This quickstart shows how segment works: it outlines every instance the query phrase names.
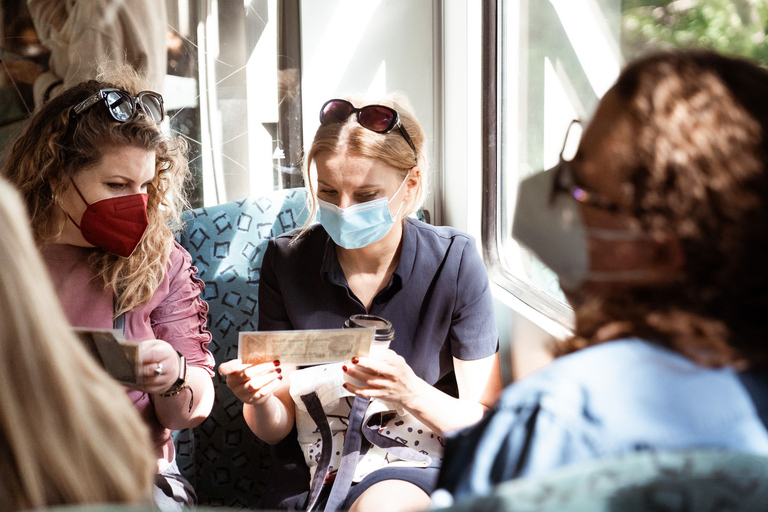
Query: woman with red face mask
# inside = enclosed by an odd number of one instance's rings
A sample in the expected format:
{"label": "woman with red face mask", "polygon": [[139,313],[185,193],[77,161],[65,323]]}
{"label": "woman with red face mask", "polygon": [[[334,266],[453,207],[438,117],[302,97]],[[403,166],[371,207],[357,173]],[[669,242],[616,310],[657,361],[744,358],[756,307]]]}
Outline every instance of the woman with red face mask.
{"label": "woman with red face mask", "polygon": [[166,136],[159,127],[164,115],[162,96],[144,89],[137,75],[119,69],[120,79],[112,82],[87,81],[64,92],[36,111],[11,150],[4,173],[20,190],[26,202],[35,235],[71,326],[92,329],[120,329],[128,341],[139,344],[141,385],[126,391],[152,432],[158,459],[156,499],[164,510],[194,503],[194,492],[176,468],[171,431],[198,426],[209,414],[214,398],[212,377],[213,358],[207,347],[211,337],[205,328],[207,305],[199,296],[204,284],[198,279],[189,254],[173,240],[184,199],[182,188],[188,170],[183,141]]}

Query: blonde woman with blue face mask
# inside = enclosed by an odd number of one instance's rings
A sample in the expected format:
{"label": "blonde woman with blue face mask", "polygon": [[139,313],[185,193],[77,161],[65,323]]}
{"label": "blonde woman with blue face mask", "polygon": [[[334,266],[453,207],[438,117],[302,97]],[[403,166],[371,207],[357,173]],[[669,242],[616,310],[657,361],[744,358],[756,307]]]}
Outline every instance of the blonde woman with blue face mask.
{"label": "blonde woman with blue face mask", "polygon": [[[265,507],[366,510],[383,507],[389,510],[426,510],[441,461],[441,435],[478,421],[501,387],[497,355],[498,342],[487,275],[472,238],[452,228],[432,226],[409,217],[421,207],[428,187],[424,132],[401,96],[377,102],[331,99],[321,108],[319,128],[307,156],[306,168],[311,208],[318,222],[272,240],[264,256],[259,293],[259,330],[339,329],[352,314],[368,314],[386,318],[396,331],[389,349],[379,356],[355,358],[339,369],[347,378],[337,402],[320,404],[329,420],[328,437],[315,441],[317,426],[304,420],[320,421],[296,390],[302,370],[288,377],[277,361],[248,367],[237,360],[220,365],[230,388],[243,402],[246,421],[257,436],[274,446],[272,478],[267,487]],[[359,407],[366,421],[372,417],[374,404],[387,403],[402,422],[382,420],[380,434],[399,439],[393,442],[371,435],[353,419]],[[396,423],[405,429],[395,437]],[[404,447],[423,454],[405,454]],[[356,450],[349,447],[360,437]],[[337,405],[346,411],[335,415]]]}

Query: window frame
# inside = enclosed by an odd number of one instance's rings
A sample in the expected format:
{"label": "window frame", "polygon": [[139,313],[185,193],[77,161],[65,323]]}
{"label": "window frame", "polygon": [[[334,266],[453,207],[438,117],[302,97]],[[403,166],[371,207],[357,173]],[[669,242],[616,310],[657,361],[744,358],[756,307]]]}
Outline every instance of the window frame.
{"label": "window frame", "polygon": [[487,148],[482,155],[482,180],[483,188],[481,212],[481,230],[483,253],[490,279],[506,291],[530,307],[569,330],[573,330],[573,313],[572,309],[546,295],[543,291],[517,277],[508,271],[503,264],[501,256],[500,210],[500,173],[503,169],[501,146],[503,139],[501,118],[503,85],[500,60],[503,56],[503,34],[502,25],[504,4],[503,0],[483,0],[482,26],[482,147]]}

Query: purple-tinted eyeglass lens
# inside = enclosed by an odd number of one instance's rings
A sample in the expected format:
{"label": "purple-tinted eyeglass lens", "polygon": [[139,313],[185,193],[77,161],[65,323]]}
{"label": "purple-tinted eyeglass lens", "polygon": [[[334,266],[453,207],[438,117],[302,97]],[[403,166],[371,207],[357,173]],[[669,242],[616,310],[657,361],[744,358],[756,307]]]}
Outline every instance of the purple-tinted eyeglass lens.
{"label": "purple-tinted eyeglass lens", "polygon": [[353,108],[349,103],[338,101],[327,103],[324,109],[321,118],[321,123],[323,124],[340,123],[345,121],[348,116],[353,112]]}
{"label": "purple-tinted eyeglass lens", "polygon": [[369,106],[362,108],[359,114],[359,121],[362,126],[375,132],[385,132],[390,130],[395,120],[395,117],[392,111],[381,107],[373,106]]}

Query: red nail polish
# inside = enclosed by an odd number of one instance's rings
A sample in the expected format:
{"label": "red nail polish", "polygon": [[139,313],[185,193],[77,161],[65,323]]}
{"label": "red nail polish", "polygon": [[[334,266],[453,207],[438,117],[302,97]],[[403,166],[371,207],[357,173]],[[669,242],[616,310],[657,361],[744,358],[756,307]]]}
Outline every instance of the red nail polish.
{"label": "red nail polish", "polygon": [[352,363],[354,364],[358,364],[359,360],[357,357],[353,357],[351,360]]}
{"label": "red nail polish", "polygon": [[279,367],[275,369],[276,373],[280,374],[282,371],[283,370]]}
{"label": "red nail polish", "polygon": [[274,360],[276,361],[273,361],[274,366],[280,366],[280,361],[278,360]]}
{"label": "red nail polish", "polygon": [[348,371],[348,369],[346,365],[343,365],[342,368],[343,371],[346,372]]}
{"label": "red nail polish", "polygon": [[277,379],[280,380],[284,379],[282,378],[284,377],[280,374],[281,375],[278,375]]}
{"label": "red nail polish", "polygon": [[347,383],[343,383],[342,386],[345,390],[349,388],[348,387]]}

